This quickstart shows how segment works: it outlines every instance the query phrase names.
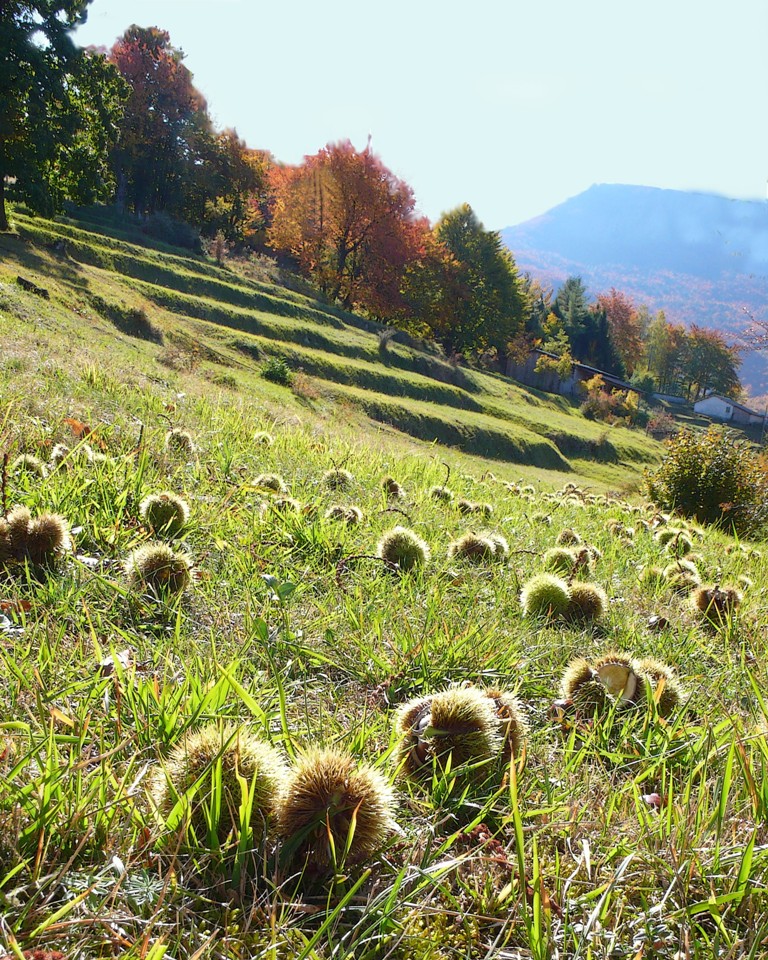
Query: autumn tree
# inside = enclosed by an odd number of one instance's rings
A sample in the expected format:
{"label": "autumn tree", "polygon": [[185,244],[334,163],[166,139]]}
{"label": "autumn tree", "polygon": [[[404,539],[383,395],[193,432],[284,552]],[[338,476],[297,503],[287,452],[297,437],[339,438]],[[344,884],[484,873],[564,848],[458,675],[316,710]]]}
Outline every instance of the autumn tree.
{"label": "autumn tree", "polygon": [[683,358],[685,335],[685,328],[681,325],[673,325],[668,322],[663,311],[658,311],[649,324],[645,346],[647,367],[650,374],[654,377],[658,391],[662,393],[673,392],[680,376],[680,365]]}
{"label": "autumn tree", "polygon": [[5,205],[5,178],[15,178],[14,193],[41,212],[52,213],[67,197],[83,203],[104,196],[111,186],[105,158],[115,140],[123,90],[116,75],[101,56],[91,55],[76,47],[70,34],[73,28],[84,21],[90,0],[47,0],[43,2],[1,1],[0,6],[0,230],[8,227]]}
{"label": "autumn tree", "polygon": [[446,350],[453,353],[478,352],[491,348],[505,357],[507,345],[522,328],[527,308],[524,290],[511,253],[504,245],[497,231],[486,231],[470,206],[465,204],[441,217],[435,228],[435,236],[446,247],[458,266],[455,274],[456,296],[451,324],[441,337]]}
{"label": "autumn tree", "polygon": [[329,297],[348,308],[359,307],[380,318],[388,318],[403,309],[401,290],[406,265],[420,254],[425,225],[415,216],[415,201],[411,188],[388,170],[369,146],[358,152],[348,140],[325,147],[298,166],[274,167],[270,173],[272,204],[268,240],[275,250],[289,254],[303,271],[312,277]]}
{"label": "autumn tree", "polygon": [[608,293],[598,296],[597,304],[605,313],[610,338],[627,374],[631,375],[642,356],[642,336],[641,317],[632,300],[624,294],[612,287]]}
{"label": "autumn tree", "polygon": [[200,163],[196,166],[185,206],[186,215],[195,222],[201,224],[204,233],[212,236],[220,232],[227,241],[239,244],[255,242],[257,237],[264,241],[265,221],[265,207],[267,200],[267,174],[273,160],[266,151],[250,148],[233,128],[212,134],[202,146]]}
{"label": "autumn tree", "polygon": [[701,328],[693,323],[688,333],[687,362],[684,367],[684,375],[688,383],[687,394],[689,399],[694,402],[710,391],[714,391],[725,396],[737,398],[742,391],[738,371],[742,361],[737,347],[728,345],[722,335],[717,331]]}
{"label": "autumn tree", "polygon": [[183,217],[188,185],[194,182],[196,166],[213,132],[204,97],[194,86],[192,74],[183,63],[183,53],[171,45],[169,33],[156,27],[144,28],[132,25],[110,50],[110,58],[130,87],[119,143],[113,156],[117,185],[118,203],[141,215],[163,210]]}
{"label": "autumn tree", "polygon": [[438,239],[433,231],[427,228],[423,233],[419,256],[406,265],[402,284],[403,312],[397,323],[418,335],[428,336],[440,342],[445,341],[454,322],[456,304],[463,295],[459,263],[445,244]]}

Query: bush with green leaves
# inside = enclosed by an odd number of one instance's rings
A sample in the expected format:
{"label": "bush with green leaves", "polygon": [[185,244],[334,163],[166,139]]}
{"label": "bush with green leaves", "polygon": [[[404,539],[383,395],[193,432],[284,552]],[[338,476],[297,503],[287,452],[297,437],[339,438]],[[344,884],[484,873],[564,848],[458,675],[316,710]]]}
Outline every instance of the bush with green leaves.
{"label": "bush with green leaves", "polygon": [[719,427],[711,427],[705,434],[683,431],[668,442],[667,454],[656,472],[646,476],[649,495],[659,506],[678,511],[701,522],[716,525],[741,535],[756,535],[768,524],[768,472],[765,463],[750,443]]}
{"label": "bush with green leaves", "polygon": [[285,386],[289,386],[292,379],[292,373],[286,361],[281,357],[271,357],[262,365],[261,372],[261,376],[271,382]]}

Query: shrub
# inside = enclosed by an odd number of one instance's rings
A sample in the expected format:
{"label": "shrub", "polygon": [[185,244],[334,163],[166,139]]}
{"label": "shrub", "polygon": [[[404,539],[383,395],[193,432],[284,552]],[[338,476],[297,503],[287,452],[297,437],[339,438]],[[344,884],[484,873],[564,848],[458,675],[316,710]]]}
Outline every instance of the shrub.
{"label": "shrub", "polygon": [[757,534],[768,519],[768,470],[750,444],[717,427],[711,427],[704,435],[686,431],[669,441],[667,454],[656,472],[645,477],[650,497],[661,507],[677,510],[704,523],[714,524],[732,530],[740,536]]}
{"label": "shrub", "polygon": [[288,387],[292,381],[292,373],[286,361],[281,357],[271,357],[263,365],[261,369],[261,376],[271,382]]}
{"label": "shrub", "polygon": [[675,435],[678,430],[678,425],[674,418],[671,414],[662,411],[657,413],[649,419],[646,428],[646,432],[655,439],[665,439]]}
{"label": "shrub", "polygon": [[579,388],[587,396],[580,409],[586,419],[599,420],[611,423],[622,421],[628,426],[637,422],[639,414],[639,396],[632,391],[610,391],[605,389],[605,383],[601,375],[597,374],[590,379],[581,383]]}
{"label": "shrub", "polygon": [[176,220],[162,210],[147,217],[140,227],[142,233],[169,245],[178,246],[200,253],[202,248],[199,232],[193,226],[182,221]]}

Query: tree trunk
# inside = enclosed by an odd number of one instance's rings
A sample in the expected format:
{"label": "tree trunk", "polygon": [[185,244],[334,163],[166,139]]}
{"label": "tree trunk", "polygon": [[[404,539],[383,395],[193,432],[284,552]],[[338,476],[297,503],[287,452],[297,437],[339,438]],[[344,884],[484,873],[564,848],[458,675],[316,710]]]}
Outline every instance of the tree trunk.
{"label": "tree trunk", "polygon": [[0,172],[0,231],[7,231],[9,227],[6,210],[5,201],[5,178],[1,170]]}

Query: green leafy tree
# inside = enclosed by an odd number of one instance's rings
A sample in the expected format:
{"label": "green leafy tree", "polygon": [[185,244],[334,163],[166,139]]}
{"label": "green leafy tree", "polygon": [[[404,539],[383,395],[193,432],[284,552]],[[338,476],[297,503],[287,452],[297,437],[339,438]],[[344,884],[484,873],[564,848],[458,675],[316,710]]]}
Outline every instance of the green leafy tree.
{"label": "green leafy tree", "polygon": [[397,318],[397,325],[418,336],[431,337],[442,342],[453,324],[455,303],[461,294],[460,281],[460,266],[444,243],[438,240],[433,231],[427,228],[423,232],[420,252],[406,267],[403,278],[402,293],[404,304],[402,317]]}
{"label": "green leafy tree", "polygon": [[688,397],[695,402],[709,391],[715,391],[725,396],[737,398],[741,392],[741,384],[738,374],[738,370],[741,364],[738,348],[727,344],[721,334],[716,331],[705,329],[693,324],[688,333],[688,343],[687,360],[684,371],[688,384]]}
{"label": "green leafy tree", "polygon": [[54,209],[59,209],[65,199],[80,205],[86,205],[111,197],[115,188],[110,162],[110,153],[119,138],[119,126],[127,89],[118,72],[104,55],[86,50],[68,78],[66,99],[52,118],[51,127],[56,131],[56,140],[47,163],[42,166],[49,201]]}
{"label": "green leafy tree", "polygon": [[687,335],[683,325],[673,325],[667,322],[664,312],[660,310],[649,324],[646,342],[646,360],[649,373],[654,377],[659,392],[676,394],[681,391],[680,383],[682,366],[687,350]]}
{"label": "green leafy tree", "polygon": [[544,334],[545,323],[552,310],[553,289],[544,286],[529,273],[525,272],[520,277],[521,287],[527,306],[527,313],[525,319],[525,331],[535,338],[541,338]]}
{"label": "green leafy tree", "polygon": [[523,325],[527,308],[524,290],[511,254],[496,231],[486,231],[470,206],[466,204],[440,217],[435,229],[435,236],[448,250],[458,265],[456,277],[457,291],[452,321],[440,338],[450,353],[479,352],[493,347],[501,357],[505,355],[508,342],[514,338]]}
{"label": "green leafy tree", "polygon": [[41,212],[53,212],[67,196],[84,203],[105,195],[111,185],[105,157],[115,139],[123,92],[116,75],[101,56],[90,55],[75,46],[70,31],[84,21],[90,0],[39,0],[35,2],[0,0],[0,229],[8,229],[5,201],[6,178],[14,180],[13,193]]}
{"label": "green leafy tree", "polygon": [[234,129],[227,129],[212,136],[197,175],[197,207],[193,212],[191,202],[187,207],[195,222],[203,223],[205,232],[210,235],[220,232],[226,240],[238,244],[264,241],[265,223],[263,212],[267,196],[267,173],[272,161],[268,153],[248,147]]}

